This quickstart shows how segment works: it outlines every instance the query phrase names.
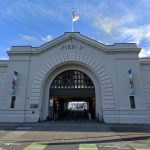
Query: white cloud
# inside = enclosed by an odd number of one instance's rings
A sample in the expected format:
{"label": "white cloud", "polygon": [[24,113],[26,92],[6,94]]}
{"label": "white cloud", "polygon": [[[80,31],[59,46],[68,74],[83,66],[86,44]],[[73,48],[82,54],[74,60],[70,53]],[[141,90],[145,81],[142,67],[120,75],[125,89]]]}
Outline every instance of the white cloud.
{"label": "white cloud", "polygon": [[142,49],[140,53],[139,52],[139,56],[140,58],[145,57],[150,57],[150,49]]}
{"label": "white cloud", "polygon": [[150,42],[150,24],[146,25],[133,28],[121,28],[120,31],[122,34],[122,38],[128,42],[137,42],[135,43],[140,44],[142,41],[143,40]]}
{"label": "white cloud", "polygon": [[96,28],[100,29],[106,33],[109,34],[111,33],[115,25],[115,21],[112,19],[107,17],[107,18],[100,19],[96,19],[93,24]]}
{"label": "white cloud", "polygon": [[[73,3],[76,13],[80,16],[80,20],[85,22],[87,25],[87,27],[92,26],[95,28],[92,34],[95,34],[95,37],[104,41],[108,41],[104,43],[127,42],[135,42],[141,47],[145,49],[141,53],[142,56],[148,54],[147,50],[150,45],[146,45],[146,47],[141,44],[144,40],[144,44],[150,42],[150,25],[143,25],[150,23],[148,19],[149,15],[149,9],[150,5],[149,0],[139,0],[141,1],[136,0],[136,2],[131,2],[131,3],[119,0],[113,0],[97,1],[99,0],[86,2],[84,1],[78,1],[74,0],[70,3],[64,3],[64,1],[56,0],[53,2],[49,0],[47,2],[40,0],[36,3],[32,1],[28,0],[20,0],[22,1],[17,0],[10,5],[7,1],[5,5],[0,5],[0,13],[1,23],[5,19],[4,21],[9,19],[17,22],[19,21],[25,23],[26,26],[35,24],[36,27],[42,27],[45,20],[50,22],[53,21],[58,21],[62,23],[68,27],[68,17],[71,17],[71,8]],[[51,34],[46,36],[40,35],[38,37],[24,34],[21,38],[23,43],[28,43],[37,45],[52,40]],[[82,24],[82,22],[79,22],[79,25]],[[142,26],[136,26],[140,24]],[[28,25],[26,23],[30,23]],[[38,19],[38,25],[37,21]]]}
{"label": "white cloud", "polygon": [[50,35],[45,36],[47,37],[42,37],[42,39],[44,42],[48,42],[52,40],[54,38]]}
{"label": "white cloud", "polygon": [[38,39],[36,37],[29,35],[24,34],[23,36],[22,34],[22,39],[26,41],[36,41]]}
{"label": "white cloud", "polygon": [[[133,42],[139,44],[137,45],[143,48],[139,54],[139,57],[150,57],[150,24],[147,25],[140,26],[133,28],[122,28],[121,31],[121,37],[123,41],[129,42]],[[144,46],[143,44],[144,42]]]}
{"label": "white cloud", "polygon": [[120,19],[116,18],[116,23],[117,21],[118,26],[124,26],[130,24],[128,25],[133,24],[134,24],[138,18],[137,15],[133,15],[135,14],[130,11],[129,11],[124,15],[119,18]]}
{"label": "white cloud", "polygon": [[104,33],[109,35],[110,34],[117,32],[119,28],[124,27],[127,25],[134,24],[134,22],[138,19],[137,15],[134,10],[128,8],[124,3],[120,1],[115,5],[114,4],[114,3],[107,1],[101,1],[100,3],[96,5],[87,3],[88,4],[83,3],[83,4],[79,6],[78,11],[79,11],[81,15],[81,19],[83,19],[87,22],[91,24],[95,28],[99,30],[99,31],[103,31]]}
{"label": "white cloud", "polygon": [[22,39],[24,44],[24,41],[26,45],[27,43],[27,42],[32,45],[32,44],[35,45],[35,44],[38,45],[43,44],[43,42],[48,42],[52,40],[53,39],[52,35],[48,35],[44,37],[41,36],[37,37],[36,37],[32,35],[23,34],[22,36],[21,34],[21,39]]}
{"label": "white cloud", "polygon": [[[60,6],[58,3],[56,8],[56,3],[52,3],[50,2],[46,3],[45,1],[40,0],[37,2],[26,0],[23,0],[19,1],[13,1],[10,6],[10,4],[6,2],[5,4],[0,5],[0,15],[1,19],[10,20],[18,20],[22,22],[27,20],[36,19],[34,18],[43,19],[52,20],[63,21],[65,17],[64,18],[63,9],[64,8],[61,4]],[[55,13],[58,11],[59,8],[59,13]],[[55,6],[52,6],[53,5]]]}

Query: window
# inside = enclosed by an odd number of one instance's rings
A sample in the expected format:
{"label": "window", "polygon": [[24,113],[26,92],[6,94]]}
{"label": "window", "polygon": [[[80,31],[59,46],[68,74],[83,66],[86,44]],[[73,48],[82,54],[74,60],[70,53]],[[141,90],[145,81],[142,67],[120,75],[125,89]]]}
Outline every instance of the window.
{"label": "window", "polygon": [[11,100],[11,104],[10,108],[15,108],[15,106],[16,96],[12,96]]}
{"label": "window", "polygon": [[93,83],[89,77],[84,73],[80,71],[74,70],[69,70],[64,72],[63,72],[55,78],[53,82],[52,83],[51,88],[54,89],[61,89],[59,88],[64,89],[64,88],[69,89],[78,89],[76,88],[81,89],[81,88],[84,89],[82,88],[94,89],[94,87]]}
{"label": "window", "polygon": [[135,109],[135,103],[134,96],[130,96],[130,103],[131,109]]}

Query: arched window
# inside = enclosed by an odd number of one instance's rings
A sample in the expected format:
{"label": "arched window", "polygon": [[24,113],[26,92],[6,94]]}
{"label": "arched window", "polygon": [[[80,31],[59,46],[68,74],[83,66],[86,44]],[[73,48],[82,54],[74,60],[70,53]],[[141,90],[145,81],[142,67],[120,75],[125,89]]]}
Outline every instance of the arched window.
{"label": "arched window", "polygon": [[74,70],[69,70],[64,72],[63,72],[56,77],[53,81],[51,85],[51,89],[61,89],[59,88],[64,89],[82,89],[80,88],[85,89],[94,89],[94,87],[93,83],[89,77],[84,73],[80,71]]}

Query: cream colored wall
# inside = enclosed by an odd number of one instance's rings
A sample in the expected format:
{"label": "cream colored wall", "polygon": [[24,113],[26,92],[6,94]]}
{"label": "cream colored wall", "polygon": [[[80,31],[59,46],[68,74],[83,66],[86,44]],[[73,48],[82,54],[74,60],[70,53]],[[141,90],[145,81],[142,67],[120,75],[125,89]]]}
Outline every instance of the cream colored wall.
{"label": "cream colored wall", "polygon": [[144,97],[146,104],[146,105],[149,110],[150,113],[150,59],[141,59],[141,69],[142,77],[144,92]]}
{"label": "cream colored wall", "polygon": [[[73,33],[68,33],[59,41],[53,42],[37,48],[28,47],[13,47],[9,54],[10,58],[8,62],[8,67],[0,67],[0,91],[4,93],[3,98],[0,95],[0,103],[3,109],[0,109],[0,122],[37,122],[40,117],[46,118],[47,112],[41,112],[42,109],[47,109],[48,101],[48,95],[51,78],[63,70],[67,70],[68,67],[82,70],[90,76],[93,82],[97,82],[97,102],[96,111],[103,117],[105,122],[112,123],[150,123],[150,112],[149,101],[150,97],[149,92],[149,64],[146,66],[139,61],[138,54],[138,48],[133,44],[116,44],[107,46],[99,43],[98,44],[90,39],[82,37],[78,34],[76,38],[65,38]],[[136,109],[131,109],[129,97],[129,87],[128,70],[132,68],[134,75],[135,99]],[[15,69],[19,74],[17,82],[16,107],[12,109],[10,108],[11,96],[10,92],[13,72]],[[76,45],[76,49],[61,48],[65,45],[72,45]],[[31,108],[31,104],[37,104],[38,108]],[[82,45],[82,49],[78,48]],[[47,90],[47,94],[43,92]],[[6,79],[4,84],[3,79]]]}
{"label": "cream colored wall", "polygon": [[0,61],[0,108],[3,108],[3,104],[2,106],[4,100],[5,100],[4,94],[5,90],[6,81],[7,69],[7,62],[3,61]]}

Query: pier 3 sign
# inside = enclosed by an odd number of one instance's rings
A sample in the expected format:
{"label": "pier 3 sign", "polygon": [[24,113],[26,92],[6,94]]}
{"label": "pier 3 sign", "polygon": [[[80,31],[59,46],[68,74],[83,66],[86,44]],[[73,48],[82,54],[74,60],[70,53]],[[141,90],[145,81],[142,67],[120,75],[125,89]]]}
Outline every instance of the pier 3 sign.
{"label": "pier 3 sign", "polygon": [[84,49],[84,46],[82,45],[68,44],[64,45],[63,44],[60,48],[60,50],[76,50],[74,49],[80,50]]}

